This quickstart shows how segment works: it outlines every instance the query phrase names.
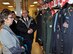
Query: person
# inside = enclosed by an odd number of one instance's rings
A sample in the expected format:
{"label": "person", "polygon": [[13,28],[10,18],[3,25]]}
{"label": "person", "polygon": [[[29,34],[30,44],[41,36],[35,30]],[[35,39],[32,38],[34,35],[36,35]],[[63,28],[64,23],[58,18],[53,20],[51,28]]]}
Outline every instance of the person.
{"label": "person", "polygon": [[[60,40],[55,42],[57,43],[55,45],[58,43],[56,42],[61,43],[59,45],[55,47],[54,48],[55,51],[53,54],[73,54],[73,41],[72,43],[73,39],[73,35],[72,37],[73,33],[73,23],[72,25],[73,21],[73,5],[72,7],[73,3],[72,5],[73,1],[71,0],[69,0],[62,8],[61,14],[59,15],[61,19],[64,19],[59,21],[61,21],[60,31],[59,29],[60,33],[59,31],[59,35],[58,38],[59,36],[58,40]],[[56,50],[56,47],[57,47],[58,50]],[[58,52],[60,53],[54,53],[57,52]]]}
{"label": "person", "polygon": [[42,11],[40,10],[37,15],[36,17],[37,27],[37,31],[36,42],[38,42],[42,47]]}
{"label": "person", "polygon": [[73,28],[72,22],[73,24],[73,8],[72,4],[73,6],[73,1],[71,0],[70,0],[66,3],[67,4],[62,7],[65,9],[62,10],[64,17],[63,18],[65,19],[63,24],[62,25],[61,34],[62,38],[63,42],[62,40],[63,46],[63,54],[73,54],[73,44],[72,39],[73,41],[73,36],[71,35],[73,35],[72,31],[73,33],[73,29],[72,26]]}
{"label": "person", "polygon": [[12,12],[14,19],[12,25],[10,25],[11,30],[17,35],[19,35],[19,33],[16,27],[17,23],[17,21],[18,21],[20,17],[16,16],[15,12],[13,10]]}
{"label": "person", "polygon": [[20,46],[19,40],[18,40],[16,36],[12,31],[9,26],[11,25],[14,19],[13,16],[12,12],[8,9],[3,9],[0,15],[0,42],[2,43],[3,53],[4,54],[21,54],[22,51],[24,51]]}
{"label": "person", "polygon": [[45,52],[45,54],[50,54],[48,50],[49,50],[50,46],[51,33],[52,21],[52,16],[50,15],[52,15],[49,8],[42,10],[42,14],[43,12],[42,17],[42,37],[41,35],[42,38],[43,48]]}
{"label": "person", "polygon": [[27,54],[31,54],[32,43],[33,41],[34,36],[34,32],[36,29],[36,23],[34,19],[28,15],[28,11],[27,10],[23,10],[22,13],[22,18],[19,19],[17,23],[17,28],[19,31],[19,35],[24,38],[23,46],[25,43],[27,45],[27,49],[28,49],[26,53]]}
{"label": "person", "polygon": [[58,5],[52,8],[55,10],[55,13],[52,19],[53,19],[52,22],[53,22],[52,25],[52,29],[51,38],[50,51],[51,52],[53,53],[51,54],[60,54],[60,48],[59,43],[60,45],[59,37],[60,25],[60,20],[59,22],[60,18],[59,15],[61,14],[60,11],[61,11],[59,6]]}
{"label": "person", "polygon": [[19,32],[17,28],[17,23],[20,18],[20,17],[16,15],[14,11],[11,11],[13,15],[14,19],[12,24],[10,26],[11,30],[15,33],[20,42],[20,46],[22,46],[23,42],[22,44],[23,40],[23,39],[20,35],[19,37]]}

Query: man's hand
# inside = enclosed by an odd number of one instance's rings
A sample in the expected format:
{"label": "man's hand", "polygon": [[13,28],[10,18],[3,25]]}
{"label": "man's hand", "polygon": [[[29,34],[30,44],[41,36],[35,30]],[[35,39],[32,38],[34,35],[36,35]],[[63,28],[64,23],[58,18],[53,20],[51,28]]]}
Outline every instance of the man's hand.
{"label": "man's hand", "polygon": [[33,33],[33,29],[29,29],[27,33],[29,34]]}

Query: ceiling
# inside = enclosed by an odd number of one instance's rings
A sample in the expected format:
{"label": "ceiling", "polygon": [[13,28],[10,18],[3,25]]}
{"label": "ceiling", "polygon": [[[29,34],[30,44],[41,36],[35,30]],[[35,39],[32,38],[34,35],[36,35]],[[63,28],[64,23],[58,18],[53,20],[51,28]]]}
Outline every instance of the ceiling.
{"label": "ceiling", "polygon": [[[38,3],[37,4],[34,4],[34,6],[32,7],[30,5],[33,5],[33,2],[38,1],[38,0],[20,0],[20,5],[23,11],[25,9],[29,10],[30,13],[29,14],[30,14],[30,16],[33,16],[34,15],[35,16],[35,12],[36,12],[37,8],[40,5]],[[15,11],[16,6],[14,1],[18,1],[18,0],[0,0],[0,13],[4,8],[8,8],[8,9],[13,10]],[[2,2],[9,2],[10,4],[9,5],[3,5]],[[13,7],[8,7],[8,6],[13,6]],[[49,0],[46,0],[46,1],[49,1]],[[39,0],[40,1],[40,0]],[[25,8],[26,7],[26,8]]]}
{"label": "ceiling", "polygon": [[[0,11],[5,8],[9,8],[7,9],[13,10],[15,8],[11,7],[7,7],[10,6],[14,6],[14,1],[12,0],[0,0]],[[7,5],[3,5],[2,2],[9,2],[11,4]]]}
{"label": "ceiling", "polygon": [[[14,10],[14,7],[15,7],[15,3],[14,3],[14,0],[0,0],[0,12],[2,9],[7,8],[11,10]],[[34,3],[33,2],[38,0],[26,0],[26,1],[28,1],[28,6]],[[10,6],[13,6],[13,7],[8,7],[9,5],[3,5],[2,2],[9,2],[10,3]],[[22,2],[22,3],[25,3],[25,2]],[[23,1],[23,0],[22,0]],[[25,0],[24,0],[25,1]]]}

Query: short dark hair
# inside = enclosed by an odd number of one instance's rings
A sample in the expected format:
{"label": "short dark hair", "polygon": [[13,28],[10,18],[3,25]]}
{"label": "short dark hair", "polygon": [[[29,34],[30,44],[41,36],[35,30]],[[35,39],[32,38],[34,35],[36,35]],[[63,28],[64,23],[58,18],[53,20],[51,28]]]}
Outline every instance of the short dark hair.
{"label": "short dark hair", "polygon": [[15,14],[14,10],[13,12],[12,10],[11,12]]}
{"label": "short dark hair", "polygon": [[1,15],[6,19],[7,19],[9,14],[13,14],[12,13],[8,8],[7,10],[6,8],[2,10]]}
{"label": "short dark hair", "polygon": [[25,11],[28,13],[29,13],[29,11],[25,9],[26,10],[22,10],[22,12]]}

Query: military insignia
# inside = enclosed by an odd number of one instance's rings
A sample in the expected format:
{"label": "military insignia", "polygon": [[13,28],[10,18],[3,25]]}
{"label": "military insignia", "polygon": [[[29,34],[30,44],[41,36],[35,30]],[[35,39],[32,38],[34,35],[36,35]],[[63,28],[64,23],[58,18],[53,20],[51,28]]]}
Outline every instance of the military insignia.
{"label": "military insignia", "polygon": [[65,13],[64,15],[65,17],[67,13]]}
{"label": "military insignia", "polygon": [[58,16],[61,17],[61,14]]}
{"label": "military insignia", "polygon": [[42,15],[41,13],[40,15]]}
{"label": "military insignia", "polygon": [[65,12],[65,9],[62,11]]}
{"label": "military insignia", "polygon": [[52,28],[52,25],[49,25],[50,28]]}
{"label": "military insignia", "polygon": [[57,39],[59,39],[59,34],[57,34]]}
{"label": "military insignia", "polygon": [[66,19],[68,19],[70,18],[66,16]]}
{"label": "military insignia", "polygon": [[73,10],[72,9],[68,11],[72,12]]}

